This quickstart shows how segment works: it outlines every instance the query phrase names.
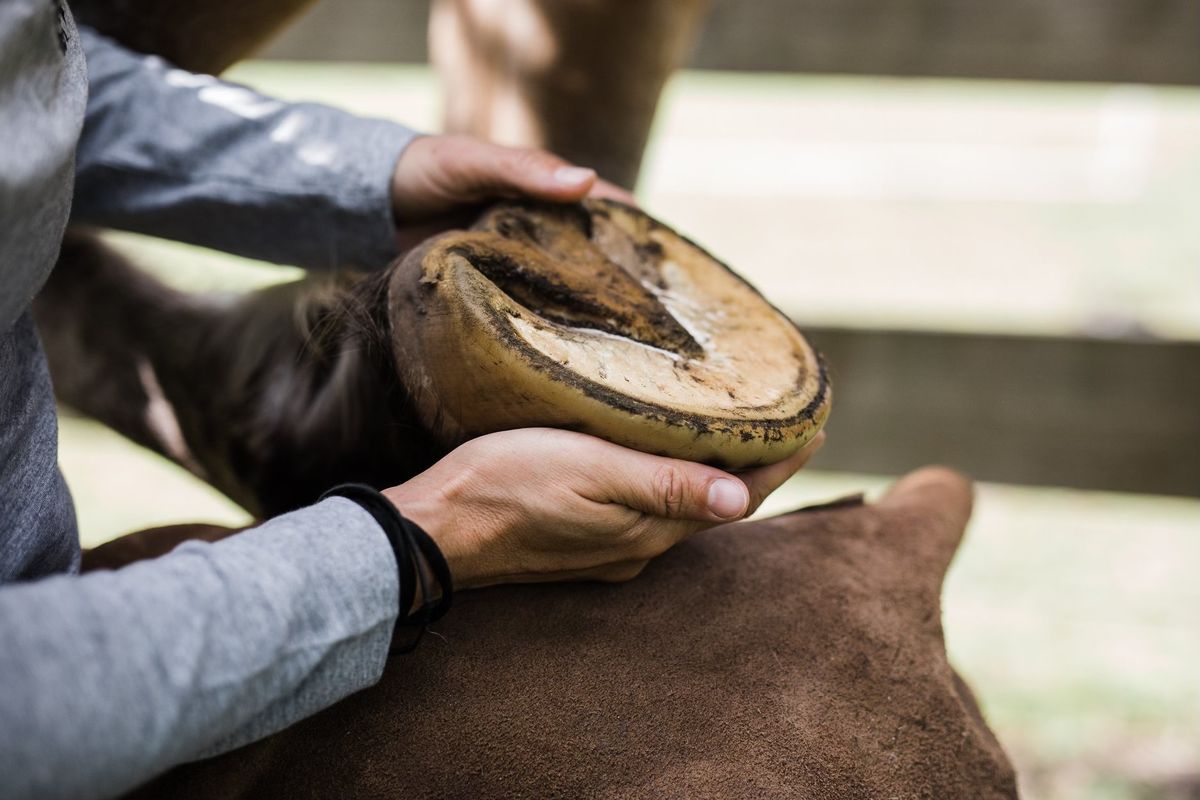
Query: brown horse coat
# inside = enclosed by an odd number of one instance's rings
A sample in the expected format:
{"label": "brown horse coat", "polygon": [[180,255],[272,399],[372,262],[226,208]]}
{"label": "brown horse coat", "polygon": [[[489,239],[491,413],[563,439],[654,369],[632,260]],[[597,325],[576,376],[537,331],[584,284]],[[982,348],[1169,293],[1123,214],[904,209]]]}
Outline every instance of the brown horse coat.
{"label": "brown horse coat", "polygon": [[136,798],[409,798],[608,797],[1011,798],[1017,796],[1013,769],[980,715],[971,694],[947,662],[938,608],[941,582],[970,514],[970,485],[955,473],[931,468],[906,477],[877,505],[851,501],[708,531],[663,556],[630,584],[510,586],[466,593],[414,654],[394,658],[379,684],[278,735],[222,756],[176,769],[135,793]]}

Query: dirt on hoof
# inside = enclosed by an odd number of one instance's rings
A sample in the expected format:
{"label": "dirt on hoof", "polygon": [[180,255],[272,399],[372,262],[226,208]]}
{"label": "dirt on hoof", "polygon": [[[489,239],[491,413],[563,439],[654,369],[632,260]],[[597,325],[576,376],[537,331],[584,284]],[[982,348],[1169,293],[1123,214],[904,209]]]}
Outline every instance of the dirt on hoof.
{"label": "dirt on hoof", "polygon": [[394,266],[389,282],[391,338],[397,369],[423,425],[448,445],[495,430],[534,426],[567,427],[648,452],[737,468],[782,461],[817,434],[829,413],[832,393],[822,360],[794,324],[740,277],[700,247],[638,209],[612,201],[591,199],[575,205],[497,204],[469,228],[435,236]]}
{"label": "dirt on hoof", "polygon": [[392,658],[381,683],[280,734],[223,756],[175,769],[132,795],[138,798],[511,798],[515,797],[696,798],[1016,798],[1014,771],[967,688],[947,662],[938,606],[942,581],[970,513],[971,485],[956,473],[934,468],[910,474],[876,505],[850,500],[761,521],[723,526],[698,535],[654,562],[632,583],[503,587],[461,594],[451,612],[411,655]]}

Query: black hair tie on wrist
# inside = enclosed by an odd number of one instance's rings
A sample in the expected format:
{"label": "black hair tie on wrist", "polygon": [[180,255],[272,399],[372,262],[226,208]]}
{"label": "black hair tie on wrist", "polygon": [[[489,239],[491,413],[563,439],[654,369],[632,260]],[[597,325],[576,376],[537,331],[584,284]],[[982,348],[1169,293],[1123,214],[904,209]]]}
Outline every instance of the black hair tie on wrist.
{"label": "black hair tie on wrist", "polygon": [[[453,599],[452,578],[446,560],[435,542],[420,526],[404,517],[394,505],[376,490],[366,485],[349,483],[336,486],[324,493],[320,499],[337,496],[351,500],[368,512],[380,524],[395,554],[399,579],[400,601],[397,625],[416,628],[416,636],[407,644],[393,643],[389,654],[410,653],[418,644],[428,624],[437,621],[449,610]],[[430,590],[430,578],[435,581],[440,592],[436,600]],[[420,590],[421,605],[413,610],[418,586]]]}

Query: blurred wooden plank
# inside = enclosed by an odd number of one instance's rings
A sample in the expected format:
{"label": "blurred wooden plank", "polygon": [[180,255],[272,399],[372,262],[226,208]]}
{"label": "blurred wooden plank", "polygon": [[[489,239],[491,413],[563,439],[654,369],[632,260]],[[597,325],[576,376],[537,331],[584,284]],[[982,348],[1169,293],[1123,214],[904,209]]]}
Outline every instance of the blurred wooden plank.
{"label": "blurred wooden plank", "polygon": [[819,457],[818,468],[897,474],[923,464],[940,463],[959,468],[980,480],[1164,494],[1200,496],[1200,342],[1145,342],[821,328],[807,331],[829,362],[835,391],[829,442]]}
{"label": "blurred wooden plank", "polygon": [[756,0],[752,3],[716,0],[693,65],[704,68],[873,74],[1188,84],[1200,84],[1200,4],[1194,0],[1009,0],[1003,3],[974,0]]}
{"label": "blurred wooden plank", "polygon": [[[1200,80],[1200,2],[1193,0],[1012,0],[1000,4],[969,0],[714,0],[712,12],[695,53],[693,66],[709,69],[754,70],[1158,83],[1197,85]],[[427,0],[323,0],[264,53],[269,57],[303,59],[424,62],[427,57],[425,32],[428,15]],[[618,14],[622,3],[643,0],[609,0]]]}

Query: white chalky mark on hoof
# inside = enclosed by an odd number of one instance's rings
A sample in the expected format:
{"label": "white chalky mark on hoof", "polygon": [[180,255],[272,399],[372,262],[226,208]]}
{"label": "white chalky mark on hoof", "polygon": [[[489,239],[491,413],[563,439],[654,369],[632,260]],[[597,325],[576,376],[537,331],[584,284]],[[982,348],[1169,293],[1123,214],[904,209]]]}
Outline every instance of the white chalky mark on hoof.
{"label": "white chalky mark on hoof", "polygon": [[198,97],[201,101],[217,106],[246,119],[258,119],[281,110],[284,106],[282,102],[264,97],[244,87],[216,83],[199,89]]}
{"label": "white chalky mark on hoof", "polygon": [[297,152],[298,158],[303,162],[312,166],[328,166],[333,163],[338,151],[336,146],[328,142],[313,142],[302,145]]}
{"label": "white chalky mark on hoof", "polygon": [[285,116],[283,120],[273,129],[270,135],[271,141],[278,143],[287,143],[293,141],[298,133],[304,125],[306,121],[305,116],[299,112],[293,111]]}
{"label": "white chalky mark on hoof", "polygon": [[194,474],[206,480],[206,473],[203,467],[196,461],[187,445],[172,405],[167,399],[148,359],[140,358],[137,364],[137,372],[147,399],[144,415],[146,426],[156,438],[167,454]]}

